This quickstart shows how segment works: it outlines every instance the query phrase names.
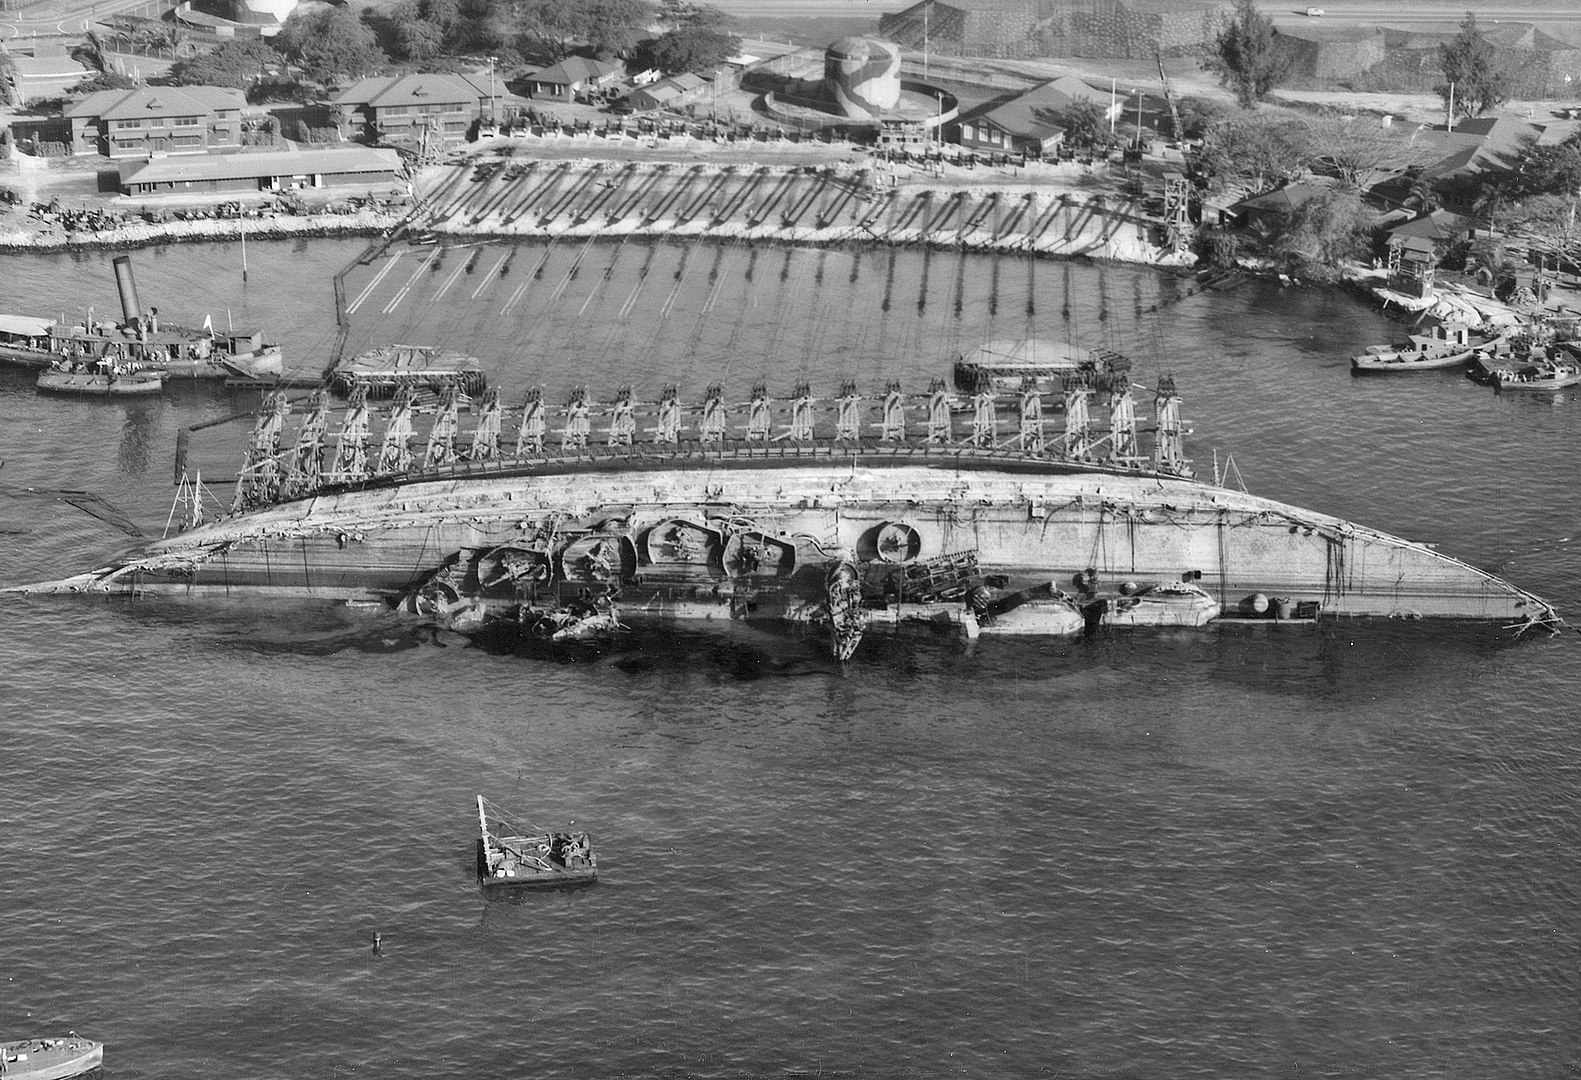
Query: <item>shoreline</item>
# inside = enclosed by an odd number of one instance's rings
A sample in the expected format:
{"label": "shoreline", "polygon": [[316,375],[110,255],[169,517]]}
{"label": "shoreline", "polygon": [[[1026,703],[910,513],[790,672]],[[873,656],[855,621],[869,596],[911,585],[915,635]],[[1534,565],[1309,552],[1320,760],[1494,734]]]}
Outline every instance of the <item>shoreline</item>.
{"label": "shoreline", "polygon": [[352,214],[257,218],[217,218],[150,223],[144,222],[110,230],[61,232],[55,228],[0,231],[0,254],[46,254],[79,251],[132,250],[175,243],[236,241],[244,238],[267,240],[302,238],[335,238],[381,235],[400,225],[405,216],[362,211]]}

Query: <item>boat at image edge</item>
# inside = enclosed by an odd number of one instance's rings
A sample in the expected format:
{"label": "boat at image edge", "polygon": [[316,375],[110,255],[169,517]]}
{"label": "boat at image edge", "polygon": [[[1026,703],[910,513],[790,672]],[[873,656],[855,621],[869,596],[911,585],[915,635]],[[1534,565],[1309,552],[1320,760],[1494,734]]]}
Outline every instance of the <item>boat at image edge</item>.
{"label": "boat at image edge", "polygon": [[597,859],[591,848],[590,838],[585,832],[545,830],[513,823],[491,802],[477,795],[480,836],[477,842],[477,872],[480,883],[486,890],[591,884],[597,878]]}
{"label": "boat at image edge", "polygon": [[45,1038],[0,1043],[0,1078],[7,1080],[66,1080],[94,1070],[102,1065],[104,1044],[72,1034],[65,1038]]}
{"label": "boat at image edge", "polygon": [[266,343],[259,331],[216,331],[208,317],[201,328],[173,325],[161,319],[156,308],[140,308],[129,256],[117,256],[113,262],[122,311],[121,322],[95,320],[91,307],[79,324],[24,315],[0,314],[0,360],[41,370],[66,365],[90,370],[98,364],[157,371],[168,378],[274,378],[283,374],[283,352],[277,344]]}

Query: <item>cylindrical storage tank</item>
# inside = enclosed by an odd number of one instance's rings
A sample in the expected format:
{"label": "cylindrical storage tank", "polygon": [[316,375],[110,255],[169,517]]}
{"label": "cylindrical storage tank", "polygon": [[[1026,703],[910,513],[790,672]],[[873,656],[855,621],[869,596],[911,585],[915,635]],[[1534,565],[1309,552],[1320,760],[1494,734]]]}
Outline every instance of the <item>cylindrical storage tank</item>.
{"label": "cylindrical storage tank", "polygon": [[139,323],[141,311],[134,281],[130,256],[120,255],[113,258],[113,267],[125,325],[136,327]]}
{"label": "cylindrical storage tank", "polygon": [[894,43],[876,38],[855,36],[840,39],[827,47],[825,61],[825,83],[838,109],[846,117],[870,119],[896,107],[900,98],[900,47]]}

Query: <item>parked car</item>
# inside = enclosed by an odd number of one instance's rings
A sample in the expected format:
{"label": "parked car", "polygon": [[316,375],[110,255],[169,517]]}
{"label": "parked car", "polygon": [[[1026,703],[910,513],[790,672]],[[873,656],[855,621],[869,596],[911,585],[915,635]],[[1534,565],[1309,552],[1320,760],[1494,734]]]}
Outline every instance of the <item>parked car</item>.
{"label": "parked car", "polygon": [[1315,7],[1308,7],[1305,12],[1307,17],[1322,17],[1325,13],[1323,8],[1313,6]]}

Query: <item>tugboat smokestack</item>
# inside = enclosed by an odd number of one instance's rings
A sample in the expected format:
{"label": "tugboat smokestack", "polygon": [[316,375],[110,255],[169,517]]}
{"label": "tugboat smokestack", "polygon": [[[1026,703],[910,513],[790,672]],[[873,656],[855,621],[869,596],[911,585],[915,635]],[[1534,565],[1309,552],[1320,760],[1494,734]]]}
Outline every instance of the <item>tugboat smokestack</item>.
{"label": "tugboat smokestack", "polygon": [[127,326],[136,329],[140,324],[140,315],[141,309],[137,295],[130,257],[122,254],[113,259],[114,272],[124,320]]}

